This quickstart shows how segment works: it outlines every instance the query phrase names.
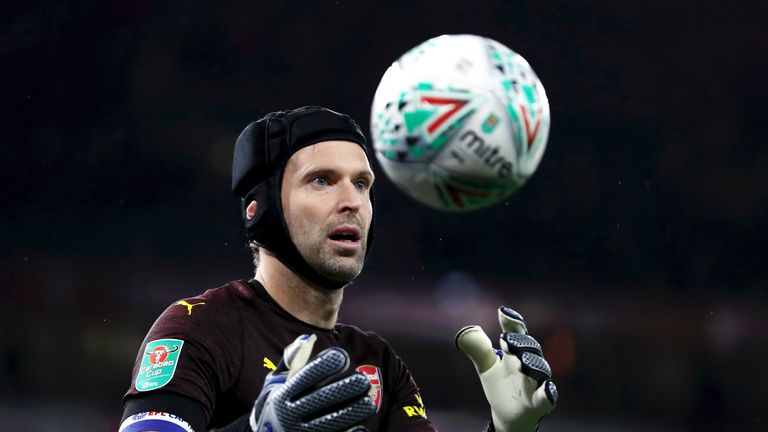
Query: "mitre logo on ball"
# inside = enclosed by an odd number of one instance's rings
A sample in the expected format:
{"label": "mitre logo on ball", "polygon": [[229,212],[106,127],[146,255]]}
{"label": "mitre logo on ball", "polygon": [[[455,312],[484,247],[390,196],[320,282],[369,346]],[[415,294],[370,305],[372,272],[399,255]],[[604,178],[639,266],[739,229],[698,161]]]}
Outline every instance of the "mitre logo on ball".
{"label": "mitre logo on ball", "polygon": [[383,394],[381,373],[378,367],[371,365],[364,365],[356,368],[357,371],[363,373],[368,378],[371,387],[369,393],[369,395],[375,403],[377,412],[379,411],[381,404]]}

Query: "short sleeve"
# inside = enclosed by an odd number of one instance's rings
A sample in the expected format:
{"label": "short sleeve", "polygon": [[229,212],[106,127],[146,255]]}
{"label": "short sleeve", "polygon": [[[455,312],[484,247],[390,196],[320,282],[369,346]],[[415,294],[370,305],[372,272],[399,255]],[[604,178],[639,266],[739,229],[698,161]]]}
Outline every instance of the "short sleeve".
{"label": "short sleeve", "polygon": [[231,387],[238,374],[242,360],[242,332],[237,313],[208,298],[191,298],[176,302],[167,308],[154,323],[140,347],[133,369],[131,387],[125,395],[126,400],[132,397],[153,392],[169,392],[188,397],[201,403],[208,421],[211,417],[215,404],[216,396]]}

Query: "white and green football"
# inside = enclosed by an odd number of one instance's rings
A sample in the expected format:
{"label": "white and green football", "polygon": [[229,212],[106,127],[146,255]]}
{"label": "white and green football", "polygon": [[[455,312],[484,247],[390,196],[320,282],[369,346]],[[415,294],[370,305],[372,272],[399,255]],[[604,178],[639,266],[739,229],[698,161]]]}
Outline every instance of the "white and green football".
{"label": "white and green football", "polygon": [[376,156],[387,176],[400,188],[418,201],[437,209],[449,211],[468,211],[492,205],[514,193],[536,170],[546,147],[550,123],[550,114],[548,100],[542,83],[524,58],[505,46],[491,39],[473,35],[443,35],[429,40],[408,51],[392,64],[383,75],[374,97],[371,116],[371,132]]}

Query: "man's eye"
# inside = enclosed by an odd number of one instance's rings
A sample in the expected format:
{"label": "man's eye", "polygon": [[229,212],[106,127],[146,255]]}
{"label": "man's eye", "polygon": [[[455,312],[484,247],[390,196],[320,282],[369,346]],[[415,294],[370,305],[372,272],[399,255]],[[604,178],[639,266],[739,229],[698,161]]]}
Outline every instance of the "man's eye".
{"label": "man's eye", "polygon": [[368,185],[368,181],[364,179],[359,179],[355,181],[355,186],[359,189],[367,189]]}
{"label": "man's eye", "polygon": [[325,186],[329,183],[328,182],[327,178],[323,177],[316,177],[312,180],[312,184],[313,183],[320,186]]}

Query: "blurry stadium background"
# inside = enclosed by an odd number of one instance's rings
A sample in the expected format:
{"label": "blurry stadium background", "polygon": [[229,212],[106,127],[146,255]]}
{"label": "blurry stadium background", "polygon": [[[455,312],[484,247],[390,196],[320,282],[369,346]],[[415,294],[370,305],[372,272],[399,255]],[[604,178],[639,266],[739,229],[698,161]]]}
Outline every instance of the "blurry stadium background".
{"label": "blurry stadium background", "polygon": [[393,343],[419,382],[430,416],[441,431],[476,431],[489,414],[473,367],[451,344],[456,330],[475,322],[496,334],[495,309],[502,302],[523,312],[551,362],[561,394],[560,407],[543,423],[545,431],[725,431],[766,429],[768,325],[766,290],[768,283],[768,181],[767,120],[768,39],[761,21],[768,13],[768,3],[653,2],[369,1],[103,2],[105,1],[7,3],[0,19],[0,97],[2,103],[0,253],[0,429],[19,431],[116,430],[138,345],[156,316],[173,301],[251,274],[236,198],[229,192],[232,143],[244,125],[269,111],[316,103],[350,113],[367,129],[372,94],[385,68],[404,51],[429,38],[443,33],[471,33],[492,37],[527,57],[547,89],[552,111],[550,144],[538,171],[521,191],[500,205],[468,215],[441,214],[413,203],[381,175],[377,184],[377,238],[370,266],[347,293],[341,320],[378,331]]}

